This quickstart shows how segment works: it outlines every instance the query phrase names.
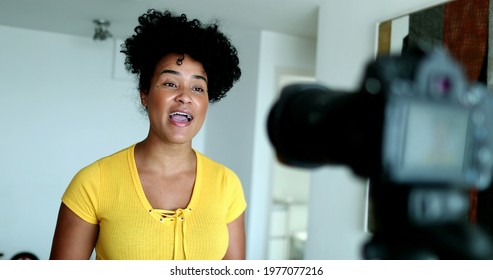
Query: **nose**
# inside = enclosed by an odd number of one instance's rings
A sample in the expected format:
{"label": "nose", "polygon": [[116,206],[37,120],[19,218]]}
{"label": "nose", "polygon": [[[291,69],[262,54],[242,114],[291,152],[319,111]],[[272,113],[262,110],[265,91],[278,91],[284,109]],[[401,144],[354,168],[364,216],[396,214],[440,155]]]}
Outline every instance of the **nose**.
{"label": "nose", "polygon": [[175,100],[180,103],[186,104],[191,103],[191,98],[190,94],[187,90],[183,89],[182,89],[176,97]]}

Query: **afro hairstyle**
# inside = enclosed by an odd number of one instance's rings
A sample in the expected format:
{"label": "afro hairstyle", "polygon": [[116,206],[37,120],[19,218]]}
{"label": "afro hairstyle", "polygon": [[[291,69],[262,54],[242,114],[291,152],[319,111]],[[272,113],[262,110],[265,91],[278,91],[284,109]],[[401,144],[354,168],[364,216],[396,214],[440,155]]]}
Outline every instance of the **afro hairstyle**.
{"label": "afro hairstyle", "polygon": [[128,71],[137,76],[139,81],[138,88],[140,92],[147,92],[150,88],[150,82],[157,64],[160,59],[169,53],[187,54],[202,64],[208,76],[208,94],[210,103],[214,103],[224,97],[241,75],[237,50],[231,43],[228,37],[220,31],[217,22],[205,24],[196,19],[188,20],[186,14],[176,15],[168,11],[161,12],[151,9],[138,18],[139,25],[134,29],[135,33],[123,42],[121,52],[126,55],[125,66]]}

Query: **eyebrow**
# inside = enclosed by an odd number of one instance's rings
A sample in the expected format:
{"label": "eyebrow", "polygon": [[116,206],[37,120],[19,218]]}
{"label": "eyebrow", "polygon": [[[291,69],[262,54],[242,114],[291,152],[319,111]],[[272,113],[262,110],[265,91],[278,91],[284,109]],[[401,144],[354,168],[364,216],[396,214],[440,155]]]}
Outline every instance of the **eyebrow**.
{"label": "eyebrow", "polygon": [[[180,76],[182,75],[181,73],[170,69],[164,69],[164,70],[160,72],[160,75],[167,73]],[[192,77],[195,79],[197,79],[205,81],[206,83],[208,82],[206,78],[204,76],[198,75],[193,75]]]}

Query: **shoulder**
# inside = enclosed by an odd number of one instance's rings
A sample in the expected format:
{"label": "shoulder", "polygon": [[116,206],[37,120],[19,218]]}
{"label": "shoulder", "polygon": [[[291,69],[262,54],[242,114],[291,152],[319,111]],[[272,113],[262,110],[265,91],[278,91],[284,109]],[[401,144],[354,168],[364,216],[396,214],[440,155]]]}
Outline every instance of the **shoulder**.
{"label": "shoulder", "polygon": [[96,219],[95,216],[99,207],[100,195],[104,178],[104,174],[113,174],[112,172],[108,172],[107,166],[113,162],[120,162],[122,157],[123,159],[131,147],[97,160],[79,170],[73,178],[62,196],[62,200],[74,213],[91,223],[96,223]]}
{"label": "shoulder", "polygon": [[96,161],[96,163],[103,164],[113,163],[114,162],[127,161],[130,155],[134,151],[135,143],[134,145],[127,147],[107,156],[103,157]]}
{"label": "shoulder", "polygon": [[77,172],[73,180],[76,181],[82,180],[85,181],[89,180],[90,181],[99,180],[102,170],[102,166],[112,165],[118,162],[127,161],[128,153],[133,150],[134,145],[131,146],[114,153],[99,159],[84,167]]}
{"label": "shoulder", "polygon": [[215,202],[216,204],[221,202],[227,212],[225,218],[227,223],[228,223],[236,219],[246,208],[246,202],[241,182],[237,174],[224,165],[201,154],[196,152],[198,161],[198,175],[202,184],[206,185],[208,189],[207,196],[210,200]]}
{"label": "shoulder", "polygon": [[205,185],[208,186],[209,190],[213,188],[224,197],[243,197],[243,187],[240,179],[236,173],[232,170],[224,165],[197,152],[198,162],[197,176],[200,177],[200,181]]}
{"label": "shoulder", "polygon": [[197,159],[199,163],[200,168],[203,170],[204,174],[215,174],[239,181],[239,179],[236,173],[232,170],[223,164],[216,161],[196,151]]}

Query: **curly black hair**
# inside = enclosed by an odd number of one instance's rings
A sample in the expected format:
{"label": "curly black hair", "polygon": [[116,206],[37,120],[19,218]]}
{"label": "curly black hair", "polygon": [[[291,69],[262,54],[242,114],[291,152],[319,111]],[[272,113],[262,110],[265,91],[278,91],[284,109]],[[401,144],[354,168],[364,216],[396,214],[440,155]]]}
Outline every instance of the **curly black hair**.
{"label": "curly black hair", "polygon": [[187,54],[197,61],[201,62],[208,77],[208,94],[210,103],[214,103],[224,97],[241,75],[237,50],[231,43],[228,37],[220,31],[217,22],[205,24],[196,19],[188,20],[186,14],[176,15],[169,11],[162,12],[151,9],[138,18],[139,24],[134,30],[135,34],[123,41],[121,52],[126,55],[125,64],[126,69],[137,76],[139,80],[138,89],[143,92],[148,92],[150,88],[150,82],[156,66],[159,60],[166,55],[172,53]]}

